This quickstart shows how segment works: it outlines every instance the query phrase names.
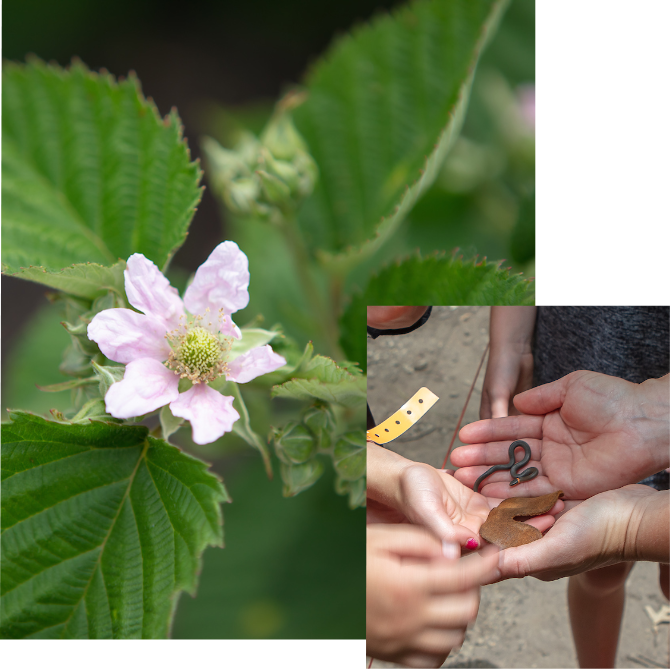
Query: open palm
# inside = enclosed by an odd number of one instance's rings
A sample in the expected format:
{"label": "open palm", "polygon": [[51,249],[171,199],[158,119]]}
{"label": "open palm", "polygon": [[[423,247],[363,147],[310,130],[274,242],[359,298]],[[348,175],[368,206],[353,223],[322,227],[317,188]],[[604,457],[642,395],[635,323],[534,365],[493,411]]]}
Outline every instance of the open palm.
{"label": "open palm", "polygon": [[531,446],[531,460],[527,465],[537,467],[541,475],[530,481],[513,487],[509,486],[510,476],[508,472],[496,472],[484,481],[480,488],[485,495],[500,498],[519,496],[539,496],[561,488],[566,499],[584,499],[601,492],[636,482],[666,466],[652,436],[658,432],[658,422],[668,418],[639,400],[638,385],[617,378],[591,372],[580,371],[571,374],[558,381],[523,393],[515,398],[515,405],[524,415],[480,421],[464,427],[460,434],[461,440],[469,444],[455,450],[451,458],[453,464],[460,467],[455,477],[469,488],[492,465],[507,462],[510,440],[523,439]]}
{"label": "open palm", "polygon": [[[486,520],[491,509],[498,505],[502,500],[489,497],[474,492],[456,480],[450,474],[425,464],[415,463],[404,470],[400,480],[401,496],[401,505],[394,509],[373,500],[368,500],[368,522],[384,522],[391,523],[408,522],[426,527],[442,539],[454,541],[463,546],[470,537],[477,537],[481,526]],[[527,521],[541,531],[546,531],[554,521],[550,515],[542,515]],[[557,513],[562,507],[562,501],[550,513]]]}
{"label": "open palm", "polygon": [[500,564],[501,579],[533,576],[541,580],[554,580],[626,560],[624,555],[629,519],[634,515],[642,516],[646,502],[656,493],[647,486],[631,485],[622,488],[598,494],[583,502],[567,502],[566,507],[571,507],[561,515],[543,538],[535,542],[503,551]]}

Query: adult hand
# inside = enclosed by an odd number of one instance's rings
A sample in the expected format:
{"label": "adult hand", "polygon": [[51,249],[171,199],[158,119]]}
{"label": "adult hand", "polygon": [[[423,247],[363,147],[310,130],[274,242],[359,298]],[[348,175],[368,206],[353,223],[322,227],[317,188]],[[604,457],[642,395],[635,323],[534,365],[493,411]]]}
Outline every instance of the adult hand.
{"label": "adult hand", "polygon": [[455,552],[452,558],[443,557],[443,543],[422,528],[404,525],[394,526],[371,525],[367,530],[366,625],[367,652],[369,656],[413,667],[440,667],[451,649],[462,644],[467,625],[476,619],[479,602],[479,584],[492,582],[499,578],[497,551],[485,556],[476,555],[458,560],[457,546],[451,546]]}
{"label": "adult hand", "polygon": [[[464,486],[445,470],[438,470],[424,463],[415,463],[374,444],[368,444],[368,522],[402,523],[407,522],[422,526],[431,531],[437,538],[456,543],[468,549],[476,549],[482,542],[478,531],[492,509],[503,500],[486,497]],[[553,515],[563,509],[563,502],[559,500],[549,514],[532,518],[527,522],[544,533],[554,522]],[[385,475],[382,484],[382,471]]]}
{"label": "adult hand", "polygon": [[514,396],[532,387],[533,371],[533,357],[531,343],[536,313],[536,307],[495,307],[491,308],[490,323],[490,351],[481,396],[480,419],[495,418],[516,414],[512,401]]}
{"label": "adult hand", "polygon": [[535,479],[514,487],[509,486],[509,472],[496,472],[486,479],[480,488],[485,495],[494,497],[539,496],[559,489],[563,490],[565,499],[581,500],[604,491],[635,482],[668,466],[669,423],[668,388],[669,376],[636,384],[594,372],[578,371],[555,382],[535,388],[517,396],[514,401],[516,407],[525,415],[480,421],[464,427],[460,433],[460,440],[470,445],[456,448],[451,456],[452,463],[460,468],[455,477],[469,488],[490,467],[507,461],[510,441],[523,438],[531,446],[531,459],[527,466],[536,466],[541,474]]}
{"label": "adult hand", "polygon": [[500,570],[502,579],[534,576],[542,580],[553,580],[624,561],[644,560],[668,562],[668,493],[661,493],[643,485],[629,485],[619,489],[600,493],[581,503],[567,502],[573,507],[560,516],[549,532],[541,539],[526,545],[507,549],[501,552]]}

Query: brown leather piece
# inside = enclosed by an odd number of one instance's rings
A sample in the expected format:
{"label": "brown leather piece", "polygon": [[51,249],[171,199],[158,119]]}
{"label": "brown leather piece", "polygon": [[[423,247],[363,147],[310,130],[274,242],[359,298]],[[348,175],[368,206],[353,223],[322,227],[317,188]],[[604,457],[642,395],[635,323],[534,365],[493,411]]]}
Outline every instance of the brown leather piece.
{"label": "brown leather piece", "polygon": [[506,499],[497,507],[491,510],[487,519],[480,529],[480,536],[489,542],[497,545],[503,549],[527,544],[542,538],[542,533],[537,529],[523,522],[514,520],[515,517],[526,516],[530,517],[547,513],[564,493],[560,490],[553,493],[533,498],[527,497],[518,497]]}

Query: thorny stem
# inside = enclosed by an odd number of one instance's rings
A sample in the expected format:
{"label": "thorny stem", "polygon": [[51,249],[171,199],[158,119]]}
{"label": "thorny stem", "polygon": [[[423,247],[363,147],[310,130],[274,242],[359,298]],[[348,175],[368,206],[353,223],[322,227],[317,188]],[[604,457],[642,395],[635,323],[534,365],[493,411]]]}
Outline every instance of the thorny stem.
{"label": "thorny stem", "polygon": [[[338,328],[336,315],[338,307],[333,303],[326,304],[316,285],[310,269],[312,265],[309,254],[298,226],[294,213],[283,211],[283,221],[280,229],[284,234],[293,257],[300,281],[304,289],[313,313],[319,323],[328,348],[328,354],[335,360],[342,358],[337,336]],[[331,299],[335,296],[331,293]]]}

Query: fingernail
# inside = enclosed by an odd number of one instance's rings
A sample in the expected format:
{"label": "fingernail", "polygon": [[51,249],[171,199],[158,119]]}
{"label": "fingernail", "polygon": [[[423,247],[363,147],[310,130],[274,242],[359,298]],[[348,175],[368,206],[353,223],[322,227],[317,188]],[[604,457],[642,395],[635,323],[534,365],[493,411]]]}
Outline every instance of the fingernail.
{"label": "fingernail", "polygon": [[460,557],[460,553],[459,546],[455,543],[442,540],[442,552],[444,557],[450,559],[456,559]]}
{"label": "fingernail", "polygon": [[469,538],[466,543],[466,547],[470,550],[474,550],[474,549],[478,548],[479,544],[475,538]]}

